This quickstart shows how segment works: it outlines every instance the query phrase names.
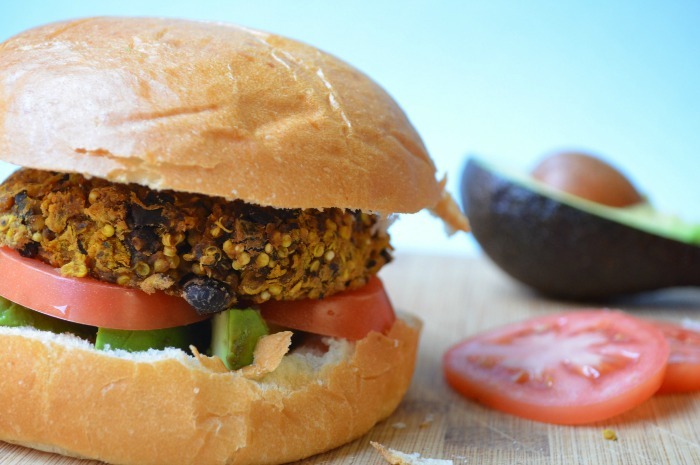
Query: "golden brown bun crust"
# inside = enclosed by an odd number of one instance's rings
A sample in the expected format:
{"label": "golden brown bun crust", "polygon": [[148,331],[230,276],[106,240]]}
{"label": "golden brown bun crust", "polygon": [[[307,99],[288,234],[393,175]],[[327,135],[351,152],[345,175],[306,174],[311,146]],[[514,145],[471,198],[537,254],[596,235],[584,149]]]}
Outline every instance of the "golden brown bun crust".
{"label": "golden brown bun crust", "polygon": [[420,323],[408,316],[398,320],[387,335],[373,333],[355,344],[341,343],[329,353],[338,360],[317,370],[299,369],[300,357],[287,356],[279,368],[260,381],[252,381],[235,372],[214,373],[180,351],[175,357],[143,361],[121,358],[64,341],[45,332],[0,328],[0,413],[0,439],[67,455],[97,459],[111,463],[140,465],[275,464],[295,460],[333,448],[360,436],[395,409],[409,385],[414,367]]}
{"label": "golden brown bun crust", "polygon": [[195,192],[281,208],[311,208],[336,207],[384,212],[412,212],[438,204],[441,189],[435,178],[435,169],[420,138],[398,105],[374,82],[349,65],[308,45],[277,36],[232,25],[154,18],[93,18],[44,26],[18,35],[0,46],[0,160],[41,169],[83,173],[119,182],[136,182],[153,188]]}

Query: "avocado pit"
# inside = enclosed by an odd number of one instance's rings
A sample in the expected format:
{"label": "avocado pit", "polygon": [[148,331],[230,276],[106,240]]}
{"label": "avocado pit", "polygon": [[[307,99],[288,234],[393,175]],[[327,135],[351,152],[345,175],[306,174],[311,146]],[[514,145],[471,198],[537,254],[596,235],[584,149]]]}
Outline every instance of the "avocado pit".
{"label": "avocado pit", "polygon": [[629,179],[615,167],[603,160],[590,154],[574,152],[559,152],[546,157],[539,162],[531,172],[533,178],[555,189],[601,204],[613,207],[625,207],[642,203],[644,199]]}

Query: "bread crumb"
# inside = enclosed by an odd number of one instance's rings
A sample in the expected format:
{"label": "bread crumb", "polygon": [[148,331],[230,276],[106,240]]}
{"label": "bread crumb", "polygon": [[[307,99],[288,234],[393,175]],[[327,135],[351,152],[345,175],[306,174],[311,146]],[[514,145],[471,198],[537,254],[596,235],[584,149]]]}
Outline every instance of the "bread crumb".
{"label": "bread crumb", "polygon": [[610,429],[604,429],[602,433],[604,439],[612,441],[617,441],[617,436],[615,431]]}
{"label": "bread crumb", "polygon": [[257,380],[278,368],[284,356],[288,353],[291,342],[292,332],[288,331],[284,331],[265,336],[260,339],[257,344],[254,353],[254,360],[253,364],[242,368],[241,372],[243,376],[249,379]]}
{"label": "bread crumb", "polygon": [[195,346],[190,345],[190,349],[193,355],[199,362],[201,366],[215,373],[225,373],[229,372],[228,368],[224,364],[223,360],[217,356],[208,357],[208,356],[201,354]]}
{"label": "bread crumb", "polygon": [[432,414],[428,414],[420,424],[419,427],[421,428],[425,428],[431,425],[434,421],[434,415]]}
{"label": "bread crumb", "polygon": [[393,423],[392,426],[395,429],[404,429],[407,427],[406,423],[402,422],[395,422],[397,423]]}
{"label": "bread crumb", "polygon": [[[254,353],[254,361],[252,365],[245,366],[239,370],[240,374],[248,379],[257,380],[277,369],[282,361],[283,357],[288,353],[292,334],[289,330],[265,336],[260,339],[257,344]],[[198,351],[196,347],[191,345],[190,349],[194,356],[203,367],[215,373],[228,373],[230,371],[219,357],[215,355],[210,357],[202,354]]]}
{"label": "bread crumb", "polygon": [[422,458],[419,453],[408,454],[397,451],[386,447],[376,442],[372,441],[369,443],[383,456],[386,461],[392,465],[454,465],[453,460]]}

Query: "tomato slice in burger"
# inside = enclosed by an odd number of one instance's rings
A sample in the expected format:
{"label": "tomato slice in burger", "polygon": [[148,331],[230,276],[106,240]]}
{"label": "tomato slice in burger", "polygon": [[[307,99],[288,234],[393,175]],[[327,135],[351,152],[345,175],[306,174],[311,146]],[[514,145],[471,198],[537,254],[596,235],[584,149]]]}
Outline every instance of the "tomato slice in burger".
{"label": "tomato slice in burger", "polygon": [[269,301],[260,306],[262,316],[267,321],[281,326],[322,335],[356,340],[364,338],[370,331],[385,332],[390,329],[396,318],[393,308],[380,279],[373,276],[366,285],[358,289],[346,291],[320,299],[306,299],[294,301]]}
{"label": "tomato slice in burger", "polygon": [[669,344],[670,353],[664,379],[658,393],[665,394],[690,392],[700,390],[700,331],[693,328],[679,325],[673,323],[656,321],[653,325],[661,330]]}
{"label": "tomato slice in burger", "polygon": [[662,333],[649,323],[619,312],[597,310],[552,315],[510,325],[473,337],[452,347],[444,356],[444,371],[448,383],[459,392],[488,406],[508,413],[538,421],[560,424],[582,424],[606,419],[638,405],[653,395],[662,383],[669,352],[668,345]]}
{"label": "tomato slice in burger", "polygon": [[159,329],[187,325],[208,318],[198,315],[195,311],[184,299],[159,292],[148,294],[140,290],[128,288],[88,278],[63,277],[59,270],[37,260],[23,257],[13,250],[5,247],[0,247],[0,294],[7,299],[28,308],[57,318],[87,325],[113,329],[140,330]]}

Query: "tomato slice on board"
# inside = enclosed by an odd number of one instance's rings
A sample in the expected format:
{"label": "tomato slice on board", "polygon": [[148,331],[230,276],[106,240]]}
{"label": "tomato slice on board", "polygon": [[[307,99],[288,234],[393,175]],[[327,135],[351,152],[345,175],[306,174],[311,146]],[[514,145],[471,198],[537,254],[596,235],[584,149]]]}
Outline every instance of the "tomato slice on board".
{"label": "tomato slice on board", "polygon": [[269,301],[260,305],[261,314],[266,321],[285,327],[322,335],[356,340],[364,338],[370,331],[384,332],[390,329],[396,318],[393,308],[380,279],[373,276],[366,285],[358,289],[346,291],[320,299],[308,299],[292,301]]}
{"label": "tomato slice on board", "polygon": [[187,325],[208,318],[197,314],[193,308],[183,299],[160,292],[149,294],[137,289],[128,288],[88,278],[78,278],[61,276],[60,270],[38,260],[22,257],[14,250],[0,246],[0,295],[27,308],[61,319],[88,325],[113,329],[140,330],[156,329]]}
{"label": "tomato slice on board", "polygon": [[647,322],[619,312],[595,310],[551,315],[509,325],[475,336],[454,346],[446,352],[443,360],[445,376],[451,386],[464,395],[501,411],[537,421],[560,424],[583,424],[606,419],[639,405],[654,394],[661,385],[669,352],[668,345],[662,333]]}
{"label": "tomato slice on board", "polygon": [[654,321],[653,325],[662,331],[669,345],[670,353],[663,382],[657,394],[665,394],[689,392],[700,390],[700,331],[688,326],[683,326],[668,322]]}

